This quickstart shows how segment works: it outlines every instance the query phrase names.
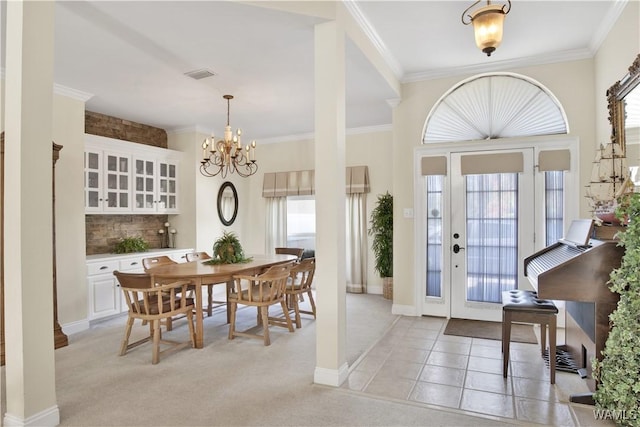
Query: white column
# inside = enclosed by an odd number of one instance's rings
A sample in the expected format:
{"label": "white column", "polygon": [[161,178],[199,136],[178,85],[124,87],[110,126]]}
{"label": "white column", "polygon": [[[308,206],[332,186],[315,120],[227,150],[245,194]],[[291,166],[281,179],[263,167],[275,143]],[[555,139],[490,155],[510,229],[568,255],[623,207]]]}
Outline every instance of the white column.
{"label": "white column", "polygon": [[348,373],[346,358],[346,333],[345,224],[345,37],[344,24],[339,20],[317,25],[315,29],[315,160],[316,242],[317,276],[316,365],[314,379],[315,383],[338,386],[344,382]]}
{"label": "white column", "polygon": [[56,403],[53,325],[52,236],[52,110],[53,95],[54,2],[50,1],[7,1],[5,115],[5,228],[4,263],[5,295],[6,411],[4,418],[4,426],[54,426],[59,424],[59,411]]}

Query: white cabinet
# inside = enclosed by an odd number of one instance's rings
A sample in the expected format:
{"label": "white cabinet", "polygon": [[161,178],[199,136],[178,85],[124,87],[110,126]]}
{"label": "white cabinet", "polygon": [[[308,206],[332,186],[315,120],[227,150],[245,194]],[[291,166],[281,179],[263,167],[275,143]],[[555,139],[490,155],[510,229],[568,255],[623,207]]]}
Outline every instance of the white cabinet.
{"label": "white cabinet", "polygon": [[87,256],[87,280],[89,304],[89,310],[88,317],[90,321],[116,315],[128,310],[117,280],[113,274],[116,270],[134,273],[141,273],[145,271],[142,265],[143,258],[165,255],[177,262],[186,262],[186,254],[194,249],[158,249],[158,250],[141,253],[121,255],[113,254]]}
{"label": "white cabinet", "polygon": [[178,170],[182,155],[179,151],[158,148],[89,134],[85,134],[84,172],[85,206],[85,213],[125,214],[140,213],[179,214],[179,191]]}
{"label": "white cabinet", "polygon": [[134,180],[134,204],[133,209],[135,212],[158,213],[176,213],[178,209],[178,181],[177,177],[179,164],[179,160],[170,158],[159,160],[136,157],[134,161],[133,182]]}

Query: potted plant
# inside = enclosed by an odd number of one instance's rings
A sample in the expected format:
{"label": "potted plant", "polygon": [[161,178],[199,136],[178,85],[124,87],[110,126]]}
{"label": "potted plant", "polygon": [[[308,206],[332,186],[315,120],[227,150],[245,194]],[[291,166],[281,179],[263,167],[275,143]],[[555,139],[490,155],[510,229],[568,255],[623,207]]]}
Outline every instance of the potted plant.
{"label": "potted plant", "polygon": [[205,264],[226,264],[243,263],[251,261],[253,258],[245,258],[243,249],[237,236],[232,232],[223,232],[223,235],[214,242],[213,249],[213,258],[205,262]]}
{"label": "potted plant", "polygon": [[141,237],[127,237],[120,240],[116,245],[114,249],[114,253],[119,254],[141,252],[146,252],[149,248],[149,244]]}
{"label": "potted plant", "polygon": [[375,258],[375,269],[383,280],[383,296],[388,299],[392,299],[393,291],[393,196],[387,193],[378,196],[377,203],[371,214],[369,234],[373,236],[372,248]]}
{"label": "potted plant", "polygon": [[616,422],[622,425],[640,425],[640,340],[640,277],[638,273],[640,269],[640,193],[634,193],[624,197],[616,211],[616,216],[628,224],[625,232],[618,232],[619,244],[626,249],[620,267],[611,273],[609,284],[612,291],[621,295],[615,311],[610,316],[611,329],[602,352],[602,361],[593,360],[594,376],[598,385],[594,398],[598,408],[615,415]]}

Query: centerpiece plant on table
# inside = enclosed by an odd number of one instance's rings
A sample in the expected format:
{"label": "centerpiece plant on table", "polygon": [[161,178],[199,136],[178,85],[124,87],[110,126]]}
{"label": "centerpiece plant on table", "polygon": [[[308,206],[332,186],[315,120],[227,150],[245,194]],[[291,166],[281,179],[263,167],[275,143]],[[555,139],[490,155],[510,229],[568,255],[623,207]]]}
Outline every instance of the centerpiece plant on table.
{"label": "centerpiece plant on table", "polygon": [[237,236],[232,232],[223,232],[223,235],[214,242],[212,253],[213,253],[213,258],[204,262],[204,264],[210,264],[214,265],[225,264],[246,263],[252,261],[251,257],[245,257],[243,248]]}

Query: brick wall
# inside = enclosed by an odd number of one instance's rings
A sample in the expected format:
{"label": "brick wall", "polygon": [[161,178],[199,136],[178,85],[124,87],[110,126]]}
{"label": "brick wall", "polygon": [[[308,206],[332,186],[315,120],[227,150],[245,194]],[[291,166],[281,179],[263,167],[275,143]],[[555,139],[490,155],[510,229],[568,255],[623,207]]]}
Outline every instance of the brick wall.
{"label": "brick wall", "polygon": [[162,239],[157,230],[164,229],[164,224],[167,219],[167,215],[85,215],[86,227],[87,255],[110,253],[114,251],[115,246],[121,238],[128,237],[141,237],[148,242],[151,248],[162,248]]}
{"label": "brick wall", "polygon": [[93,112],[85,111],[85,133],[149,145],[168,149],[167,132],[163,129],[122,119]]}
{"label": "brick wall", "polygon": [[[162,248],[162,240],[157,230],[164,228],[163,224],[167,221],[168,215],[85,215],[86,231],[86,255],[109,253],[113,252],[116,243],[123,237],[142,237],[149,243],[151,248]],[[91,134],[163,148],[167,148],[167,134],[165,130],[151,126],[97,113],[85,111],[85,132]]]}

